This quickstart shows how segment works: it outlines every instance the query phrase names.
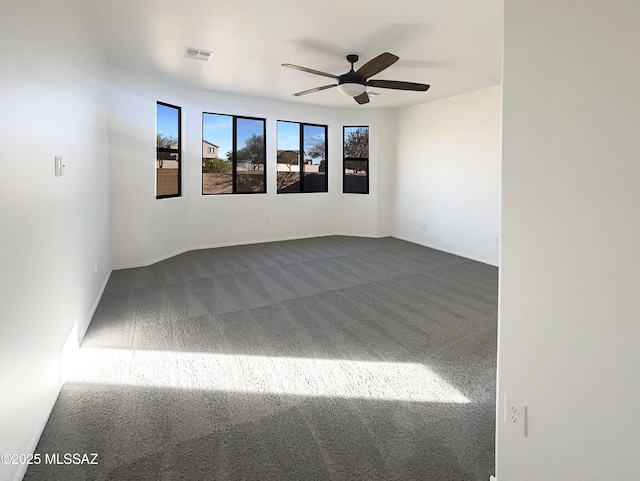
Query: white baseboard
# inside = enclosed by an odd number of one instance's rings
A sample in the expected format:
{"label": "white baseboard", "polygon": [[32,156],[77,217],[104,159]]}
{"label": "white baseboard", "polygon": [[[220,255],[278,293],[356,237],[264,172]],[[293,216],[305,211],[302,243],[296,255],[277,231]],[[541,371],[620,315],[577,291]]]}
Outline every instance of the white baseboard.
{"label": "white baseboard", "polygon": [[98,306],[113,270],[109,270],[100,289],[96,298],[88,314],[85,318],[84,324],[78,327],[78,341],[81,343],[87,331],[91,321],[93,317]]}
{"label": "white baseboard", "polygon": [[184,248],[153,259],[145,262],[117,265],[113,267],[113,270],[121,270],[126,269],[143,267],[147,267],[151,265],[184,253],[195,249],[188,248]]}
{"label": "white baseboard", "polygon": [[[28,443],[26,453],[35,453],[36,448],[48,421],[65,381],[62,367],[63,357],[69,353],[61,352],[60,369],[60,375],[55,388],[45,406]],[[67,342],[63,348],[63,351],[70,348],[77,350],[81,341],[84,337],[95,312],[104,292],[112,271],[110,270],[106,277],[86,318],[83,326],[74,326]],[[13,481],[21,481],[27,470],[29,464],[19,464],[13,477]],[[73,342],[73,346],[69,347],[69,342]]]}
{"label": "white baseboard", "polygon": [[[62,379],[60,379],[57,384],[55,389],[47,403],[46,409],[44,409],[38,421],[27,446],[26,453],[34,453],[41,436],[49,419],[50,415],[57,400],[63,385]],[[25,474],[29,465],[27,464],[19,464],[13,477],[13,481],[21,481]]]}
{"label": "white baseboard", "polygon": [[392,237],[409,242],[420,245],[447,253],[479,262],[497,267],[499,267],[499,262],[471,255],[466,253],[460,252],[439,246],[432,244],[401,236],[393,235]]}
{"label": "white baseboard", "polygon": [[126,264],[115,266],[112,270],[117,270],[133,268],[146,267],[151,265],[187,252],[199,250],[246,245],[253,245],[266,243],[308,239],[314,238],[334,236],[362,237],[365,238],[375,238],[390,237],[385,235],[369,235],[359,234],[336,233],[332,234],[324,234],[313,236],[301,236],[281,237],[257,240],[240,241],[193,246],[176,251],[156,258],[152,260],[140,263]]}
{"label": "white baseboard", "polygon": [[151,265],[187,252],[206,249],[260,244],[265,243],[307,239],[332,236],[341,236],[371,238],[379,238],[390,237],[420,245],[461,257],[497,267],[499,267],[499,263],[495,261],[468,254],[406,237],[394,235],[372,235],[341,233],[335,233],[333,234],[325,234],[314,236],[301,236],[281,237],[257,240],[239,241],[193,246],[175,251],[161,256],[145,262],[119,265],[114,267],[113,270],[117,270],[133,268],[146,267]]}

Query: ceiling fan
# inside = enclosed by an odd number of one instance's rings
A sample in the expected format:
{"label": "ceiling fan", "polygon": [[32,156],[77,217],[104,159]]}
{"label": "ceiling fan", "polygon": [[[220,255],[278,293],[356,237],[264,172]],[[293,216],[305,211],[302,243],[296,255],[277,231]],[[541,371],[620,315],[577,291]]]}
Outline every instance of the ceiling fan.
{"label": "ceiling fan", "polygon": [[339,76],[332,74],[296,65],[285,63],[282,66],[335,79],[338,83],[323,86],[295,93],[294,96],[300,96],[336,87],[342,93],[355,99],[358,104],[365,104],[369,102],[369,95],[366,90],[367,86],[381,88],[414,91],[427,91],[431,85],[411,82],[387,80],[370,80],[370,78],[389,67],[399,59],[397,55],[385,52],[361,66],[358,70],[354,72],[354,63],[358,62],[359,56],[355,54],[346,55],[347,61],[352,65],[349,72]]}

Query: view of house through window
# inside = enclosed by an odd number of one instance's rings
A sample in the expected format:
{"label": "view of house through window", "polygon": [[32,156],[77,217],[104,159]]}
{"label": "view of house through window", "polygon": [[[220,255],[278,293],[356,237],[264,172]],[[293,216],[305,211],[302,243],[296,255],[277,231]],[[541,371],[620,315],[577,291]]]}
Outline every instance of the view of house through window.
{"label": "view of house through window", "polygon": [[266,193],[265,144],[265,119],[252,118],[221,114],[203,113],[202,156],[202,194],[258,193]]}
{"label": "view of house through window", "polygon": [[343,189],[343,193],[369,193],[369,132],[366,126],[359,127],[344,127],[343,144],[343,156],[344,166]]}
{"label": "view of house through window", "polygon": [[277,193],[307,192],[328,192],[327,171],[327,126],[316,125],[285,121],[277,121]]}
{"label": "view of house through window", "polygon": [[158,102],[156,120],[157,126],[156,187],[156,198],[176,197],[181,195],[181,108],[160,102]]}

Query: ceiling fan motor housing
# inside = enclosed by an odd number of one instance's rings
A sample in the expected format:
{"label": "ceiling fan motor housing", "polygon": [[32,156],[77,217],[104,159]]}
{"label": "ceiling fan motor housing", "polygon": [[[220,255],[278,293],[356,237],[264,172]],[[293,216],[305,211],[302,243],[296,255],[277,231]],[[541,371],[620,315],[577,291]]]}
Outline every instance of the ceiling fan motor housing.
{"label": "ceiling fan motor housing", "polygon": [[347,61],[351,64],[351,69],[349,72],[338,77],[338,90],[345,95],[352,97],[357,97],[366,91],[366,78],[362,75],[354,71],[354,63],[358,62],[359,56],[355,54],[350,54],[346,56]]}
{"label": "ceiling fan motor housing", "polygon": [[338,84],[341,85],[347,83],[352,83],[364,85],[366,86],[366,79],[359,73],[351,71],[338,77]]}

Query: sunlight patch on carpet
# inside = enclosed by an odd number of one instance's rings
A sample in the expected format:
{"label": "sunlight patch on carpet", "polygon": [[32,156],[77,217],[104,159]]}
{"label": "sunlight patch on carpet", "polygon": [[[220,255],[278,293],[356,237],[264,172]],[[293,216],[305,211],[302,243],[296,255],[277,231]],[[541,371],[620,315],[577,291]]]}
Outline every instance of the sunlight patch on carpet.
{"label": "sunlight patch on carpet", "polygon": [[349,398],[413,402],[470,403],[469,399],[426,366],[418,363],[362,361],[204,353],[133,350],[98,348],[80,348],[72,366],[67,367],[66,381],[71,382],[219,391],[245,393],[275,394],[320,397]]}

